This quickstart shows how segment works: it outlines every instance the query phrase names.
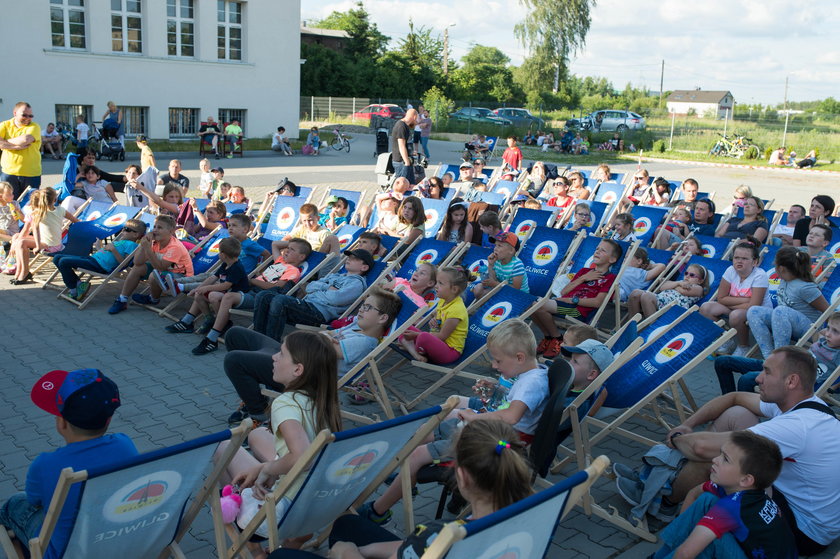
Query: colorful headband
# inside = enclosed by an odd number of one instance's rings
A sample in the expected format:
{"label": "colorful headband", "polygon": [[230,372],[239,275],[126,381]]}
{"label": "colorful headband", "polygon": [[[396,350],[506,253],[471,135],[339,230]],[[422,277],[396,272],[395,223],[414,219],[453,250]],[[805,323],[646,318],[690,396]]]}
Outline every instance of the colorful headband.
{"label": "colorful headband", "polygon": [[510,450],[511,446],[509,442],[504,440],[499,440],[495,449],[495,453],[498,455],[501,455],[503,450],[506,448]]}

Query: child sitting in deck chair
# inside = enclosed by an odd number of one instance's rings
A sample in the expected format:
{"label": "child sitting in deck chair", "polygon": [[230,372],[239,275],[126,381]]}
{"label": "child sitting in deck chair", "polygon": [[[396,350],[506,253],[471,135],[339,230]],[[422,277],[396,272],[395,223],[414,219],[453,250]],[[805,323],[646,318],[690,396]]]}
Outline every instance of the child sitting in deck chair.
{"label": "child sitting in deck chair", "polygon": [[[412,482],[422,465],[451,461],[451,442],[460,429],[461,423],[469,423],[476,419],[502,421],[514,427],[523,442],[530,444],[549,395],[547,369],[538,363],[536,353],[536,341],[530,327],[522,320],[510,319],[493,328],[487,339],[487,347],[492,359],[492,367],[500,372],[499,382],[483,380],[477,382],[473,390],[484,397],[461,397],[461,409],[456,411],[457,415],[442,422],[435,432],[434,439],[414,450],[409,459]],[[362,506],[359,511],[360,515],[380,524],[388,523],[391,515],[390,508],[403,497],[399,475],[380,498]],[[487,410],[482,414],[476,410]]]}
{"label": "child sitting in deck chair", "polygon": [[[113,415],[121,403],[117,385],[96,369],[81,369],[68,372],[56,370],[45,374],[33,385],[30,398],[40,408],[56,417],[55,428],[67,444],[53,451],[40,454],[30,465],[26,477],[26,491],[13,494],[0,508],[0,525],[14,532],[14,542],[20,553],[30,540],[39,535],[62,469],[69,467],[77,472],[93,466],[102,467],[137,455],[138,451],[130,438],[123,434],[106,434]],[[78,504],[79,485],[74,485],[62,510],[47,548],[46,557],[60,557],[63,553],[75,523]]]}

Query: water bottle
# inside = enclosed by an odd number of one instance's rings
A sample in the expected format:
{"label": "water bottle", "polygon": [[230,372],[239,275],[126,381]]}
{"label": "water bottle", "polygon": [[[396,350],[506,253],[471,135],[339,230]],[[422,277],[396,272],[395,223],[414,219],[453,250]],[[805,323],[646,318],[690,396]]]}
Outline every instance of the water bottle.
{"label": "water bottle", "polygon": [[478,271],[479,273],[480,281],[483,282],[487,280],[489,276],[488,267],[486,260],[481,260]]}
{"label": "water bottle", "polygon": [[500,375],[498,383],[491,399],[487,406],[487,411],[496,411],[501,406],[507,402],[507,396],[516,378],[508,379]]}

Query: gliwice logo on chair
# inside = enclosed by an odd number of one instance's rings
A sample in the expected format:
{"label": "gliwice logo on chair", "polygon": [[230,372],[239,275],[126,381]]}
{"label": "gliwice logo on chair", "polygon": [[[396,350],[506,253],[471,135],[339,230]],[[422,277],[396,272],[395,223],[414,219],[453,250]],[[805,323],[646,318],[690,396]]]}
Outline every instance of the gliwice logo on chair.
{"label": "gliwice logo on chair", "polygon": [[149,514],[164,504],[169,497],[176,493],[181,484],[182,478],[179,473],[171,470],[165,470],[142,476],[118,489],[106,502],[103,508],[103,515],[107,520],[117,523],[131,522]]}
{"label": "gliwice logo on chair", "polygon": [[418,255],[415,262],[415,266],[419,266],[420,264],[427,263],[431,264],[435,262],[438,256],[438,251],[434,249],[429,249],[424,251]]}
{"label": "gliwice logo on chair", "polygon": [[558,249],[557,244],[553,241],[544,241],[538,244],[534,250],[532,258],[536,266],[547,266],[554,260],[558,253]]}
{"label": "gliwice logo on chair", "polygon": [[425,217],[426,221],[425,222],[427,226],[433,225],[438,221],[439,215],[438,210],[429,208],[425,212]]}
{"label": "gliwice logo on chair", "polygon": [[327,480],[336,485],[343,485],[365,474],[370,468],[376,464],[379,460],[388,450],[389,444],[384,441],[377,441],[353,450],[334,460],[327,471]]}
{"label": "gliwice logo on chair", "polygon": [[690,333],[682,333],[671,339],[656,355],[653,360],[660,364],[663,364],[675,358],[688,349],[694,340],[694,336]]}
{"label": "gliwice logo on chair", "polygon": [[482,325],[486,328],[491,328],[507,318],[510,314],[512,310],[512,305],[508,302],[500,302],[489,309],[484,315],[481,320]]}
{"label": "gliwice logo on chair", "polygon": [[342,253],[352,240],[353,235],[349,234],[345,234],[338,237],[341,252],[342,250]]}
{"label": "gliwice logo on chair", "polygon": [[634,225],[634,229],[637,234],[643,234],[647,233],[650,229],[651,225],[651,220],[646,217],[640,217],[635,221]]}
{"label": "gliwice logo on chair", "polygon": [[296,218],[296,213],[294,209],[290,207],[286,207],[280,211],[276,220],[276,227],[282,230],[289,229],[293,224]]}
{"label": "gliwice logo on chair", "polygon": [[536,222],[533,220],[525,220],[517,226],[514,232],[522,241],[527,238],[533,228],[536,227]]}
{"label": "gliwice logo on chair", "polygon": [[104,225],[109,227],[113,227],[118,226],[124,223],[127,219],[127,215],[124,213],[119,213],[109,217],[105,220]]}

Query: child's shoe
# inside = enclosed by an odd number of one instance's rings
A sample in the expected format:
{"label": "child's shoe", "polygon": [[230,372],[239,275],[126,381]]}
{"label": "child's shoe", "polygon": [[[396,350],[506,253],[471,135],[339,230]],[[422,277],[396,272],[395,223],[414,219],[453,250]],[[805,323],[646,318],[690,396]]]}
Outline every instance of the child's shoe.
{"label": "child's shoe", "polygon": [[178,296],[183,290],[181,285],[177,283],[172,275],[167,274],[165,278],[165,283],[164,290],[174,297]]}
{"label": "child's shoe", "polygon": [[153,282],[159,287],[162,292],[167,292],[167,286],[162,275],[159,270],[153,269],[151,273],[149,281]]}
{"label": "child's shoe", "polygon": [[380,526],[386,526],[390,521],[392,517],[392,514],[390,509],[381,515],[375,512],[373,505],[374,501],[369,501],[357,509],[358,514],[363,518],[365,518]]}
{"label": "child's shoe", "polygon": [[90,288],[90,281],[82,281],[78,283],[76,290],[76,296],[73,298],[77,301],[81,301],[86,295]]}
{"label": "child's shoe", "polygon": [[556,357],[560,353],[562,345],[562,340],[559,338],[552,338],[549,342],[544,352],[543,353],[543,357],[547,359],[552,359]]}
{"label": "child's shoe", "polygon": [[215,351],[218,347],[218,341],[212,341],[205,337],[192,351],[192,355],[204,355],[211,352]]}
{"label": "child's shoe", "polygon": [[197,334],[204,335],[208,333],[212,329],[215,322],[215,316],[211,315],[206,317],[200,326],[193,331]]}
{"label": "child's shoe", "polygon": [[132,300],[136,303],[142,305],[157,305],[160,301],[152,298],[149,294],[132,294]]}
{"label": "child's shoe", "polygon": [[128,301],[121,301],[117,298],[108,310],[108,313],[112,315],[120,313],[128,308]]}
{"label": "child's shoe", "polygon": [[171,333],[194,333],[195,329],[193,324],[187,324],[180,320],[176,322],[165,327],[165,331]]}

